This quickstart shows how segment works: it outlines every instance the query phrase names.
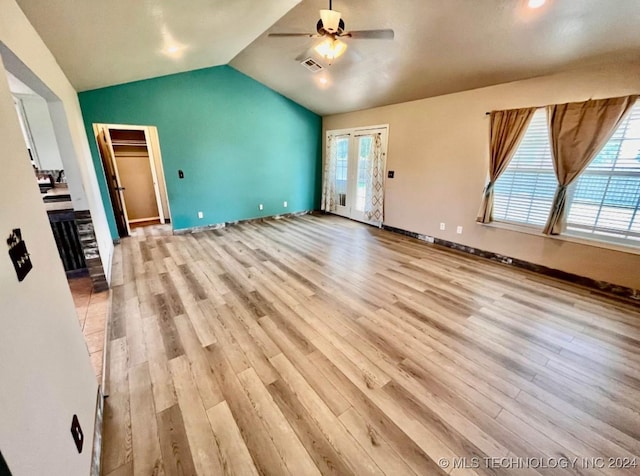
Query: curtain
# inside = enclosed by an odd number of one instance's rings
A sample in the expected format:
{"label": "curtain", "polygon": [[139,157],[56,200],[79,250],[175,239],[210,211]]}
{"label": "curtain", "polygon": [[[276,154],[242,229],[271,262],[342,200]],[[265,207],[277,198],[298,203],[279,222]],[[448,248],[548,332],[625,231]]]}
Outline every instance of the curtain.
{"label": "curtain", "polygon": [[382,133],[376,133],[373,137],[373,142],[370,150],[368,175],[369,181],[366,194],[364,215],[367,219],[377,223],[381,227],[384,217],[384,184],[385,162],[385,154],[382,149]]}
{"label": "curtain", "polygon": [[489,180],[483,192],[483,197],[476,221],[482,223],[488,223],[492,221],[493,201],[493,189],[497,180],[507,167],[515,153],[519,144],[527,129],[536,108],[525,108],[516,110],[492,111],[490,117],[490,155]]}
{"label": "curtain", "polygon": [[548,235],[556,235],[562,233],[566,227],[567,189],[597,155],[611,137],[639,96],[624,97],[548,106],[547,110],[552,158],[558,183],[548,220],[542,233]]}
{"label": "curtain", "polygon": [[336,179],[337,159],[334,135],[328,135],[326,143],[326,155],[323,174],[323,184],[322,193],[321,210],[328,212],[336,211]]}

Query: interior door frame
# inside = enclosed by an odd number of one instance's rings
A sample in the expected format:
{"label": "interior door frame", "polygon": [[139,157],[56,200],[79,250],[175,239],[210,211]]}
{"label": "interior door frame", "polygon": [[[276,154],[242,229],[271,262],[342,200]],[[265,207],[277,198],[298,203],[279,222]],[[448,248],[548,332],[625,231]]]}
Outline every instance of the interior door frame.
{"label": "interior door frame", "polygon": [[[149,160],[149,164],[151,172],[158,211],[158,215],[162,224],[166,223],[165,222],[164,210],[163,210],[156,169],[155,164],[155,160],[151,144],[149,130],[148,126],[114,124],[113,124],[106,125],[109,131],[114,129],[119,130],[127,130],[144,131],[145,139]],[[115,160],[115,152],[113,156]]]}
{"label": "interior door frame", "polygon": [[[358,212],[355,208],[355,201],[357,194],[357,184],[358,154],[357,141],[358,137],[375,133],[379,131],[383,131],[382,138],[382,145],[386,158],[388,147],[389,124],[383,124],[369,126],[340,129],[327,130],[325,138],[327,142],[330,135],[334,136],[334,138],[342,136],[349,136],[348,160],[347,175],[347,190],[346,205],[343,207],[336,203],[336,210],[332,212],[338,215],[361,222],[369,224],[375,224],[376,222],[366,219],[363,212]],[[384,179],[386,183],[386,159],[385,161]]]}
{"label": "interior door frame", "polygon": [[102,162],[107,181],[107,185],[112,204],[114,211],[115,219],[119,234],[123,233],[130,234],[130,231],[123,198],[119,190],[121,186],[117,171],[114,167],[115,161],[113,155],[113,150],[110,144],[110,138],[105,128],[93,126],[96,138],[98,149]]}

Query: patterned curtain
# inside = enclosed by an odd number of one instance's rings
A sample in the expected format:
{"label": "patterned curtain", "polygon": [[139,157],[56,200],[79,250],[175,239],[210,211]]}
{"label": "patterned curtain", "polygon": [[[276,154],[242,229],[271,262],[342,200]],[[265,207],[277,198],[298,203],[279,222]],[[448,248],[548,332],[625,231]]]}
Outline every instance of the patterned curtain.
{"label": "patterned curtain", "polygon": [[376,133],[373,138],[373,143],[370,152],[368,176],[369,174],[369,185],[367,189],[364,214],[367,219],[381,226],[384,218],[384,184],[385,162],[385,154],[382,149],[382,133]]}
{"label": "patterned curtain", "polygon": [[326,148],[326,156],[323,174],[323,184],[322,195],[321,210],[328,212],[336,211],[336,179],[337,159],[334,135],[330,135],[327,137]]}

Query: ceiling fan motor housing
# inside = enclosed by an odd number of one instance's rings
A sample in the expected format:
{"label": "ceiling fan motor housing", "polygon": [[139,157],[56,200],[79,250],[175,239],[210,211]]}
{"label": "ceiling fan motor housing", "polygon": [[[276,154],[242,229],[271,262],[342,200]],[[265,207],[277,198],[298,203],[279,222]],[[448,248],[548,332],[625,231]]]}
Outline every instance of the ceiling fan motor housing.
{"label": "ceiling fan motor housing", "polygon": [[322,19],[320,19],[319,21],[318,19],[317,27],[316,27],[318,34],[323,35],[329,35],[334,34],[339,36],[343,34],[345,29],[345,24],[342,18],[339,20],[338,27],[337,31],[332,31],[325,29]]}

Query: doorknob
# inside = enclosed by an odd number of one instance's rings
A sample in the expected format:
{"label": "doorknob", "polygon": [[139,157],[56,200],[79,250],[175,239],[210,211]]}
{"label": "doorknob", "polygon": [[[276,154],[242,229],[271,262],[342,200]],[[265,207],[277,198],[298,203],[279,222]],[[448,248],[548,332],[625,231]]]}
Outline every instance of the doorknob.
{"label": "doorknob", "polygon": [[115,190],[118,191],[122,191],[126,190],[125,187],[116,187]]}

